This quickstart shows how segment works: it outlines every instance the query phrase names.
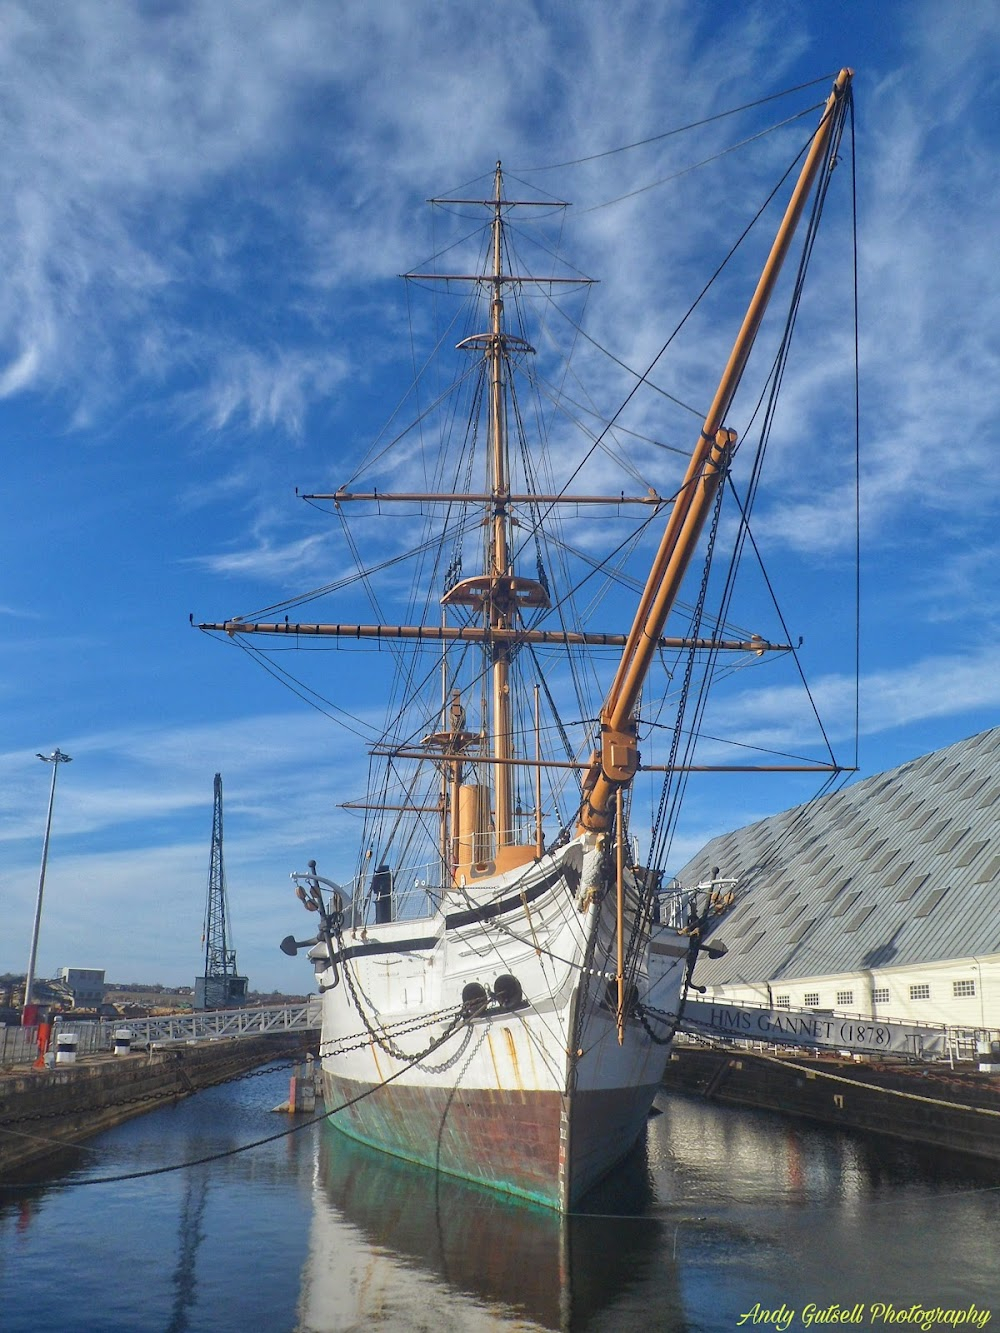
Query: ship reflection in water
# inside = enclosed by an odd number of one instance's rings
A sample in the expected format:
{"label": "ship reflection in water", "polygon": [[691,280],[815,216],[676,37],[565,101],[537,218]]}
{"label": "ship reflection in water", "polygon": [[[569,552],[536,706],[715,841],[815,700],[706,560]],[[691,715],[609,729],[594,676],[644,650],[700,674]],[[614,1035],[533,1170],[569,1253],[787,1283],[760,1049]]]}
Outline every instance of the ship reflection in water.
{"label": "ship reflection in water", "polygon": [[687,1333],[734,1328],[747,1311],[795,1310],[794,1327],[806,1327],[805,1311],[865,1306],[854,1326],[873,1327],[869,1307],[874,1302],[985,1310],[996,1299],[995,1259],[1000,1171],[916,1150],[796,1124],[762,1112],[723,1110],[699,1100],[661,1095],[645,1141],[624,1166],[586,1200],[586,1211],[564,1218],[372,1152],[328,1130],[319,1137],[309,1253],[303,1272],[298,1328],[303,1333],[370,1327],[421,1329],[683,1330]]}
{"label": "ship reflection in water", "polygon": [[654,1198],[645,1142],[637,1148],[610,1180],[590,1193],[586,1212],[568,1217],[402,1162],[328,1131],[320,1139],[310,1252],[304,1271],[299,1329],[309,1333],[379,1324],[388,1328],[480,1329],[499,1328],[583,1329],[604,1313],[615,1328],[628,1327],[612,1314],[653,1273],[656,1281],[641,1295],[642,1323],[666,1330],[684,1329],[666,1225],[651,1210]]}

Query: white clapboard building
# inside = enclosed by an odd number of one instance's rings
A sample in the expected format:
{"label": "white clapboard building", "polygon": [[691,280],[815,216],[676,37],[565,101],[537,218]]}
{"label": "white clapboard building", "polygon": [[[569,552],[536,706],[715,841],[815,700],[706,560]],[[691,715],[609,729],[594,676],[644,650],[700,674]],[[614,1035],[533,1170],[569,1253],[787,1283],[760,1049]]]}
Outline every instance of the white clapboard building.
{"label": "white clapboard building", "polygon": [[1000,1030],[1000,728],[995,728],[808,803],[712,840],[676,877],[685,890],[699,887],[702,904],[715,891],[715,904],[706,933],[729,950],[721,959],[700,956],[694,978],[710,998],[985,1030]]}

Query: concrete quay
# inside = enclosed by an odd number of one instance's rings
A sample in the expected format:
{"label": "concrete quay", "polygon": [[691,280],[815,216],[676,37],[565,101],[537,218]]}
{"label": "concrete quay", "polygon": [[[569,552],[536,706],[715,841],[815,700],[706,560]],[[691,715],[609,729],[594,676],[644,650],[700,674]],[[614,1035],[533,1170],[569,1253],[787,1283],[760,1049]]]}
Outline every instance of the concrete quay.
{"label": "concrete quay", "polygon": [[664,1076],[664,1089],[702,1096],[730,1105],[757,1108],[960,1153],[983,1160],[1000,1162],[1000,1077],[969,1066],[952,1069],[947,1063],[872,1063],[795,1053],[781,1054],[730,1048],[707,1048],[677,1044]]}
{"label": "concrete quay", "polygon": [[94,1135],[129,1119],[277,1059],[294,1059],[315,1047],[316,1037],[305,1033],[277,1033],[264,1036],[209,1040],[174,1045],[125,1055],[99,1054],[43,1069],[23,1068],[0,1070],[0,1179],[23,1179],[25,1168],[53,1158]]}

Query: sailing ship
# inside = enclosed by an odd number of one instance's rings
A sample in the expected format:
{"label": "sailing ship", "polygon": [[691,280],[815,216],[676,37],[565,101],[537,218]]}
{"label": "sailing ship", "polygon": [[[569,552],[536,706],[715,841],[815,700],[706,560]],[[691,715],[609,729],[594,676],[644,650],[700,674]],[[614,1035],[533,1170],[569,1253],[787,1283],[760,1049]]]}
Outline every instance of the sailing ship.
{"label": "sailing ship", "polygon": [[[824,193],[842,131],[852,76],[846,69],[837,78],[682,480],[638,495],[580,493],[570,476],[545,484],[562,450],[533,453],[517,382],[536,351],[521,320],[524,291],[581,282],[577,275],[540,277],[515,260],[512,217],[554,202],[515,197],[499,163],[481,197],[447,199],[450,208],[482,211],[484,263],[474,271],[408,274],[413,280],[469,289],[478,318],[458,341],[471,411],[455,458],[427,451],[424,415],[397,465],[381,444],[371,458],[404,486],[348,485],[304,498],[337,514],[408,515],[371,563],[356,555],[360,583],[395,566],[404,528],[426,602],[420,622],[325,623],[241,617],[199,626],[246,643],[264,634],[302,643],[376,644],[394,654],[389,723],[370,748],[372,777],[366,797],[348,804],[366,820],[352,882],[336,883],[311,864],[292,879],[318,927],[309,939],[283,941],[286,953],[307,949],[322,993],[322,1063],[329,1123],[358,1141],[427,1167],[568,1213],[641,1137],[665,1068],[702,938],[687,895],[673,897],[663,878],[664,842],[641,858],[628,826],[636,775],[660,770],[666,798],[684,771],[680,738],[691,722],[678,705],[667,762],[641,762],[639,726],[643,693],[658,657],[671,651],[680,663],[788,649],[757,636],[702,629],[703,598],[682,634],[668,635],[667,624],[704,532],[718,527],[718,506],[737,440],[727,416],[771,293],[808,198]],[[596,630],[567,618],[574,599],[543,553],[590,546],[600,525],[583,517],[603,505],[617,516],[635,506],[663,530],[628,630]],[[584,654],[610,650],[618,661],[598,709],[576,703],[584,717],[575,746],[557,697]],[[406,486],[415,458],[437,486]],[[461,564],[462,543],[478,548],[472,574]],[[589,555],[591,574],[607,575],[612,561]],[[569,513],[578,540],[569,542],[560,515]],[[412,541],[413,514],[429,523]]]}

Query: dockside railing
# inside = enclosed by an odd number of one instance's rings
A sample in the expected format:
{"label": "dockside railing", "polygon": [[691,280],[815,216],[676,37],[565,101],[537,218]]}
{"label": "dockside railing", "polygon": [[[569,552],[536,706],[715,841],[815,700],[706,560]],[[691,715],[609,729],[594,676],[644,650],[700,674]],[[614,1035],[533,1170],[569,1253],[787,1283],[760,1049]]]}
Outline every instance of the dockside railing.
{"label": "dockside railing", "polygon": [[[112,1018],[74,1021],[71,1014],[57,1016],[51,1030],[50,1052],[55,1052],[60,1032],[77,1035],[76,1056],[82,1056],[110,1051],[114,1048],[116,1034],[128,1032],[132,1051],[160,1045],[215,1039],[229,1039],[289,1032],[317,1031],[321,1024],[321,1004],[318,996],[308,996],[306,1000],[278,1006],[187,1013],[137,1018]],[[33,1064],[39,1055],[37,1027],[0,1027],[0,1066]]]}

